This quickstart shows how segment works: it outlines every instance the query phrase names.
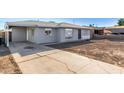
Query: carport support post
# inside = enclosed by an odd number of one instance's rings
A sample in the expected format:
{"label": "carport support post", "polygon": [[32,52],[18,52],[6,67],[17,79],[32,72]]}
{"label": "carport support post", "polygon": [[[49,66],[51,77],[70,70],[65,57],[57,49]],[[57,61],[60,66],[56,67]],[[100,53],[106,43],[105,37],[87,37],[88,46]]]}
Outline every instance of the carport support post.
{"label": "carport support post", "polygon": [[6,30],[6,42],[8,48],[9,46],[9,30]]}

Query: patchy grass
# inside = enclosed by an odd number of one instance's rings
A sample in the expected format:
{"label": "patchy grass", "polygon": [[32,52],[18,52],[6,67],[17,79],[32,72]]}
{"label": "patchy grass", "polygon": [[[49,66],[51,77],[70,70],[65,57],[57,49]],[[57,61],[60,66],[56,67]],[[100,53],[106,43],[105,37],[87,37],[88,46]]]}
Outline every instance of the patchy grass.
{"label": "patchy grass", "polygon": [[22,73],[19,68],[17,64],[15,63],[11,54],[10,53],[9,49],[5,47],[1,46],[0,47],[0,73],[3,74],[21,74]]}

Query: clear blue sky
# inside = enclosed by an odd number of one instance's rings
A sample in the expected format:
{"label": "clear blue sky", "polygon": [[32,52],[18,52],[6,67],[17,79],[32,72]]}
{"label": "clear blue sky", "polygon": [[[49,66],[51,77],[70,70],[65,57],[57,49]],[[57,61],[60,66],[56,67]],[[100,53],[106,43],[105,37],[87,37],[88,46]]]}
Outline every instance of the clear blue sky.
{"label": "clear blue sky", "polygon": [[3,29],[4,27],[4,23],[7,22],[21,21],[24,20],[34,20],[45,21],[49,21],[62,22],[75,23],[76,24],[88,26],[90,24],[94,24],[99,27],[112,26],[117,24],[118,18],[0,18],[0,29]]}

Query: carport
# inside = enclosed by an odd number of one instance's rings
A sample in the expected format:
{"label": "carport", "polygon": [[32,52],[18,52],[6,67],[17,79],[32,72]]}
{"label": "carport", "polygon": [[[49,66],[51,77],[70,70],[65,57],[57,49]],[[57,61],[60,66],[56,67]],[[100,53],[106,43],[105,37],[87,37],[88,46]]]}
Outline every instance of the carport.
{"label": "carport", "polygon": [[15,27],[10,30],[11,29],[8,30],[7,28],[5,31],[5,42],[8,47],[9,45],[9,43],[12,42],[18,42],[27,41],[27,28],[25,27]]}

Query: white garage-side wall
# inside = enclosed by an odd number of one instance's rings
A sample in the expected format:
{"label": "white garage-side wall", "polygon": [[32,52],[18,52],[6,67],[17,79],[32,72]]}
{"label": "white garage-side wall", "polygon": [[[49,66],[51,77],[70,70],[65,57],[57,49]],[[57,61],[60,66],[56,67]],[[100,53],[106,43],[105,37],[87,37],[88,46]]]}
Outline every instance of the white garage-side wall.
{"label": "white garage-side wall", "polygon": [[57,34],[55,29],[53,28],[50,35],[46,35],[45,30],[47,28],[35,28],[34,37],[34,42],[39,44],[40,43],[48,43],[57,42],[56,36]]}
{"label": "white garage-side wall", "polygon": [[21,27],[13,27],[12,30],[12,41],[26,41],[27,40],[26,37],[26,30],[28,29]]}
{"label": "white garage-side wall", "polygon": [[61,28],[57,31],[59,31],[59,37],[57,38],[58,42],[66,42],[77,41],[78,39],[78,29],[73,29],[72,38],[67,39],[65,36],[65,29],[63,28]]}

